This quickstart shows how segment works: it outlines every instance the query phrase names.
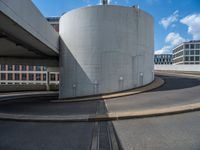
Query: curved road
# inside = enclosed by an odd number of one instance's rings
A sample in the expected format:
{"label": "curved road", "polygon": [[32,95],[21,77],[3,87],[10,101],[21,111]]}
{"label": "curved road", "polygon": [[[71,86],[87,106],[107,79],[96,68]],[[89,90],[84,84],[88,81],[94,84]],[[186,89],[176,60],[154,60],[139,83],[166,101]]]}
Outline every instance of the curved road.
{"label": "curved road", "polygon": [[[183,114],[141,119],[133,119],[110,122],[87,122],[83,123],[79,122],[64,123],[51,123],[29,122],[0,121],[0,149],[5,150],[28,150],[41,150],[45,149],[52,150],[61,150],[98,149],[102,150],[113,149],[142,150],[158,150],[162,149],[171,150],[191,150],[200,148],[200,130],[199,126],[200,122],[200,112],[192,112]],[[142,110],[150,108],[164,108],[177,105],[198,102],[200,102],[200,82],[199,78],[181,77],[173,75],[171,76],[161,76],[166,82],[166,84],[159,88],[149,92],[125,97],[111,99],[104,101],[96,101],[73,103],[51,103],[49,99],[37,101],[33,99],[26,99],[22,101],[13,101],[0,104],[0,113],[6,113],[29,114],[41,115],[40,114],[58,115],[75,114],[90,114],[120,111],[137,110]]]}

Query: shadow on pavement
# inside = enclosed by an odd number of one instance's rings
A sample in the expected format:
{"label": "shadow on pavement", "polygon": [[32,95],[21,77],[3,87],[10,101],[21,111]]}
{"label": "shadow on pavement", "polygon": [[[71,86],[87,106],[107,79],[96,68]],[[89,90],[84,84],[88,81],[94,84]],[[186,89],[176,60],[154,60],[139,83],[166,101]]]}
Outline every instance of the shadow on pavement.
{"label": "shadow on pavement", "polygon": [[199,79],[189,78],[182,77],[170,76],[165,76],[161,75],[158,77],[161,77],[165,82],[165,84],[159,88],[156,89],[151,91],[163,91],[176,90],[180,89],[191,88],[197,86],[199,86],[200,85],[200,81]]}

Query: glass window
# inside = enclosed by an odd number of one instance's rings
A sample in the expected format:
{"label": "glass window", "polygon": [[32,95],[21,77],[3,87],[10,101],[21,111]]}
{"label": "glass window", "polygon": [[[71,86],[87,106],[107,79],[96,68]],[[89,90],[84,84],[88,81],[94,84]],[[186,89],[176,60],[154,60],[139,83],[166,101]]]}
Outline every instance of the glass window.
{"label": "glass window", "polygon": [[15,71],[19,71],[19,65],[15,65]]}
{"label": "glass window", "polygon": [[7,65],[3,64],[1,66],[1,71],[5,71],[6,70],[6,66]]}
{"label": "glass window", "polygon": [[55,81],[55,74],[51,74],[50,77],[50,79],[51,81]]}
{"label": "glass window", "polygon": [[200,44],[196,44],[196,48],[199,49],[200,49]]}
{"label": "glass window", "polygon": [[15,80],[19,80],[19,74],[17,73],[15,73]]}
{"label": "glass window", "polygon": [[36,74],[36,79],[37,81],[41,80],[41,74]]}
{"label": "glass window", "polygon": [[196,61],[199,61],[200,59],[199,55],[198,57],[197,55],[195,58]]}
{"label": "glass window", "polygon": [[46,81],[46,74],[43,74],[43,81]]}
{"label": "glass window", "polygon": [[191,44],[190,47],[192,49],[194,49],[194,44]]}
{"label": "glass window", "polygon": [[8,65],[8,71],[12,71],[13,69],[12,65]]}
{"label": "glass window", "polygon": [[26,71],[26,65],[22,65],[22,71]]}
{"label": "glass window", "polygon": [[5,80],[5,73],[1,73],[1,80]]}
{"label": "glass window", "polygon": [[190,55],[194,55],[194,50],[191,50],[190,53]]}
{"label": "glass window", "polygon": [[57,75],[58,81],[60,80],[60,74]]}
{"label": "glass window", "polygon": [[12,73],[8,73],[8,80],[12,80]]}
{"label": "glass window", "polygon": [[186,56],[185,59],[185,61],[189,61],[189,57]]}
{"label": "glass window", "polygon": [[185,52],[185,55],[189,55],[189,51],[187,49]]}
{"label": "glass window", "polygon": [[198,51],[197,49],[195,52],[196,55],[199,55],[200,53],[199,49]]}
{"label": "glass window", "polygon": [[46,71],[47,69],[48,68],[44,66],[43,69],[43,71]]}
{"label": "glass window", "polygon": [[194,57],[192,57],[194,56],[190,57],[190,61],[194,61]]}
{"label": "glass window", "polygon": [[185,47],[185,49],[189,49],[189,44],[186,44]]}
{"label": "glass window", "polygon": [[24,73],[22,73],[22,80],[26,80],[26,76],[28,76]]}
{"label": "glass window", "polygon": [[36,66],[36,71],[41,71],[41,67],[40,66]]}
{"label": "glass window", "polygon": [[30,73],[29,76],[29,80],[32,81],[34,80],[34,74]]}
{"label": "glass window", "polygon": [[34,69],[34,67],[33,66],[29,66],[29,71],[33,71]]}

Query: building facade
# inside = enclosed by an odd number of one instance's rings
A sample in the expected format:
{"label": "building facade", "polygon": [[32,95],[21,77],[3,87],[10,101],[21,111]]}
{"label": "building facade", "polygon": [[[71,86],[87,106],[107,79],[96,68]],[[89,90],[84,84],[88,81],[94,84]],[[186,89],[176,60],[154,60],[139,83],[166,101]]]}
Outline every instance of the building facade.
{"label": "building facade", "polygon": [[164,64],[172,64],[172,54],[155,54],[154,57],[154,64],[159,64],[157,65]]}
{"label": "building facade", "polygon": [[173,50],[173,64],[200,64],[200,40],[193,41],[185,42],[181,44],[175,48]]}
{"label": "building facade", "polygon": [[46,18],[47,20],[58,33],[59,31],[59,21],[60,17],[48,17]]}
{"label": "building facade", "polygon": [[[39,66],[21,65],[16,65],[4,64],[0,64],[0,83],[1,85],[8,84],[47,84],[47,68],[44,66]],[[47,20],[58,33],[59,31],[59,17],[48,17]],[[50,72],[49,76],[50,84],[59,84],[59,72]]]}
{"label": "building facade", "polygon": [[[0,84],[46,84],[47,82],[47,68],[43,66],[37,66],[19,65],[13,65],[1,64],[0,67]],[[49,78],[50,80],[50,84],[59,84],[59,73],[57,72],[50,72]]]}

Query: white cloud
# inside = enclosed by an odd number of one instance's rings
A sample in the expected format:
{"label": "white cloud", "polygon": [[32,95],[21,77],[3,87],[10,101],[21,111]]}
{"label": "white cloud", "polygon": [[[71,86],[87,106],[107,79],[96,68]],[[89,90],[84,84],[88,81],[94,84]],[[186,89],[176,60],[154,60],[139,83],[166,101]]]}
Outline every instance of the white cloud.
{"label": "white cloud", "polygon": [[156,50],[155,53],[156,54],[161,54],[172,53],[172,49],[179,44],[185,41],[187,41],[178,33],[172,32],[170,33],[166,36],[165,41],[166,45],[162,48],[160,50]]}
{"label": "white cloud", "polygon": [[193,14],[188,16],[187,16],[184,18],[180,20],[180,22],[188,26],[188,33],[192,35],[193,36],[193,40],[199,40],[200,38],[200,14]]}
{"label": "white cloud", "polygon": [[168,45],[169,46],[165,46],[159,50],[157,50],[156,49],[155,54],[167,54],[171,53],[171,49],[172,47]]}
{"label": "white cloud", "polygon": [[162,18],[160,22],[158,23],[160,24],[166,29],[172,24],[178,20],[179,15],[179,11],[177,9],[172,15],[166,18]]}
{"label": "white cloud", "polygon": [[170,33],[166,36],[165,42],[168,43],[174,47],[181,43],[185,41],[186,40],[182,37],[181,37],[179,33],[172,32]]}

